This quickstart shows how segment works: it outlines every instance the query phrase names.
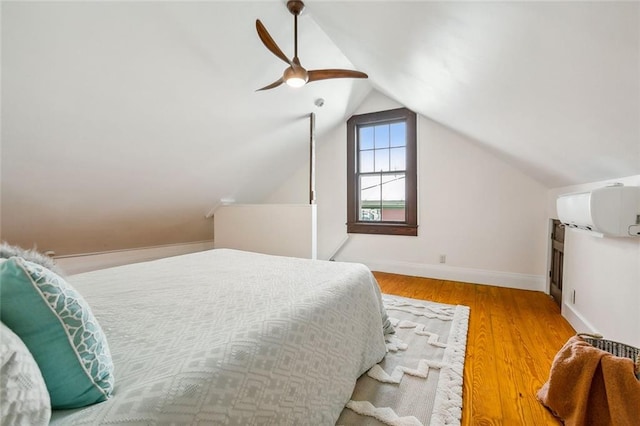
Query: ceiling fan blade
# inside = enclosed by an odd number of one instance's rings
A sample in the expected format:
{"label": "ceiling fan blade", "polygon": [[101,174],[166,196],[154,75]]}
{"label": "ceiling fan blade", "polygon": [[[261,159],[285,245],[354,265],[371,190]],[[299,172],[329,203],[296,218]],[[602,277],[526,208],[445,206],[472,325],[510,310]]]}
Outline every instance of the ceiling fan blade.
{"label": "ceiling fan blade", "polygon": [[279,86],[285,81],[283,80],[285,79],[281,78],[276,81],[266,86],[256,90],[257,91],[261,91],[271,89]]}
{"label": "ceiling fan blade", "polygon": [[264,45],[275,55],[282,60],[288,64],[292,66],[292,63],[282,51],[275,42],[259,19],[256,22],[256,29],[259,36]]}
{"label": "ceiling fan blade", "polygon": [[324,69],[322,70],[312,70],[308,71],[309,82],[326,79],[341,78],[368,78],[368,75],[364,73],[359,71],[339,69]]}

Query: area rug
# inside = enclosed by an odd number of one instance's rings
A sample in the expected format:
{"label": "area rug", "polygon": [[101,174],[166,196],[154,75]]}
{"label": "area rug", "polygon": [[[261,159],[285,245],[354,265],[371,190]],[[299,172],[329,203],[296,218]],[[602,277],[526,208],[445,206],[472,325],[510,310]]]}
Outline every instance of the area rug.
{"label": "area rug", "polygon": [[383,301],[395,330],[394,334],[386,335],[387,353],[384,359],[359,378],[352,396],[338,420],[337,425],[366,425],[421,426],[459,425],[461,420],[463,371],[470,309],[465,306],[443,304],[388,295],[383,295]]}

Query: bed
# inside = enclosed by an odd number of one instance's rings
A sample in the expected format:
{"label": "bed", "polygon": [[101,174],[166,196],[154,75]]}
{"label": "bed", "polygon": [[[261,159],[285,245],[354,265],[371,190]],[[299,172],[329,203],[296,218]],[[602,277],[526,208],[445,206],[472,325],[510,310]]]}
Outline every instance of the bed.
{"label": "bed", "polygon": [[75,275],[67,278],[90,306],[106,335],[115,369],[115,386],[110,399],[84,408],[52,411],[51,425],[141,424],[219,424],[334,425],[350,396],[358,377],[385,356],[384,329],[386,318],[377,281],[364,265],[281,257],[223,249],[208,251]]}

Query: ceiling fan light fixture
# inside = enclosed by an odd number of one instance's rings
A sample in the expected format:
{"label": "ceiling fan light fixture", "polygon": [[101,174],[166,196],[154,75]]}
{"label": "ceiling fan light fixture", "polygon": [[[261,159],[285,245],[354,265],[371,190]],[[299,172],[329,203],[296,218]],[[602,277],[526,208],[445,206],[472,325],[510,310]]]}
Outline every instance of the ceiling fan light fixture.
{"label": "ceiling fan light fixture", "polygon": [[304,68],[300,67],[290,67],[285,70],[283,77],[284,82],[291,87],[298,88],[304,86],[307,82],[309,77],[307,72]]}
{"label": "ceiling fan light fixture", "polygon": [[307,82],[303,79],[298,77],[292,77],[286,80],[286,84],[290,86],[291,87],[298,88],[304,86]]}

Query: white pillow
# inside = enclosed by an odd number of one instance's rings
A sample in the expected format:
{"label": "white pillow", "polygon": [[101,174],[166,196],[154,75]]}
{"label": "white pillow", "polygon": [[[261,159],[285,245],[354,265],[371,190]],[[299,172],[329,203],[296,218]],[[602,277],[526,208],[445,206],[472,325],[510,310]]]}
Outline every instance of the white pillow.
{"label": "white pillow", "polygon": [[4,323],[0,323],[0,417],[2,424],[11,425],[27,425],[31,426],[48,425],[51,415],[50,397],[42,375],[38,366],[32,355],[19,337],[8,327]]}

